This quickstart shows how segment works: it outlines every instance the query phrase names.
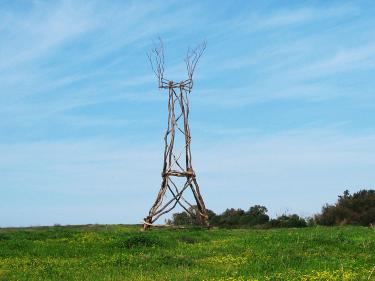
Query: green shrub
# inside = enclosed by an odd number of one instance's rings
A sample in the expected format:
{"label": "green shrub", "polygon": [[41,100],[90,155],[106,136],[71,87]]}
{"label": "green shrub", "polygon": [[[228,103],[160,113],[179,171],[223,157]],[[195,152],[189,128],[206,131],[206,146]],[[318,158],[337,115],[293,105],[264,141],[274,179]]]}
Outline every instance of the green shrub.
{"label": "green shrub", "polygon": [[129,236],[124,239],[124,240],[120,241],[120,247],[122,248],[126,248],[131,249],[129,248],[148,247],[160,247],[165,246],[165,242],[158,237],[142,233],[137,233]]}
{"label": "green shrub", "polygon": [[[217,215],[211,210],[207,210],[208,214],[209,222],[211,226],[234,227],[247,227],[265,224],[269,221],[269,217],[266,213],[268,211],[266,207],[260,205],[256,205],[249,208],[249,210],[245,212],[244,210],[231,208],[227,209],[221,214]],[[173,214],[172,219],[168,221],[170,224],[179,225],[198,225],[200,224],[196,217],[197,216],[192,216],[186,212],[182,212]],[[194,210],[189,210],[193,213],[194,213]]]}
{"label": "green shrub", "polygon": [[292,228],[297,227],[305,227],[308,225],[307,224],[306,220],[300,217],[296,214],[286,215],[285,214],[269,221],[269,225],[272,227]]}
{"label": "green shrub", "polygon": [[9,240],[10,238],[10,236],[6,234],[2,233],[0,233],[0,241]]}
{"label": "green shrub", "polygon": [[176,213],[172,215],[172,224],[177,225],[192,225],[194,222],[194,218],[193,218],[186,212],[182,212],[180,213]]}
{"label": "green shrub", "polygon": [[226,209],[220,216],[219,223],[219,225],[224,226],[229,226],[227,227],[235,226],[239,226],[240,224],[241,217],[245,215],[245,211],[241,209],[237,209],[231,208],[230,209]]}

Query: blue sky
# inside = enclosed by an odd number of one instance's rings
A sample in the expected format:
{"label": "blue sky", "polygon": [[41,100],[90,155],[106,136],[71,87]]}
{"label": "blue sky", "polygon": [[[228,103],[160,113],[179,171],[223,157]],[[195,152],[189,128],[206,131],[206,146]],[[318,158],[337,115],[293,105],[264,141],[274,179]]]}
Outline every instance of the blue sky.
{"label": "blue sky", "polygon": [[0,1],[0,226],[96,223],[138,223],[146,214],[160,187],[164,130],[166,125],[166,93],[157,89],[157,82],[145,56],[155,38],[162,37],[165,43],[166,79],[186,79],[183,61],[187,48],[206,39],[208,47],[196,70],[194,88],[190,97],[193,162],[207,207],[217,212],[232,207],[247,209],[254,204],[266,205],[271,215],[293,212],[306,216],[318,212],[325,202],[332,203],[344,189],[355,190],[375,187],[375,79],[375,3],[370,1],[226,1],[86,1]]}

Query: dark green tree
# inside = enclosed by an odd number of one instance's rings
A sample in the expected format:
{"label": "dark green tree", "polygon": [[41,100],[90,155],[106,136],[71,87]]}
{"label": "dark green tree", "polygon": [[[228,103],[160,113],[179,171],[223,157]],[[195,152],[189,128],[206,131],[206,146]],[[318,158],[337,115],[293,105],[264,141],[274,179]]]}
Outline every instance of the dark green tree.
{"label": "dark green tree", "polygon": [[348,190],[345,190],[343,195],[338,196],[338,200],[335,204],[331,205],[327,204],[323,206],[321,213],[315,216],[315,220],[317,224],[326,225],[345,225],[349,224],[356,225],[368,226],[371,224],[375,224],[375,190],[361,190],[351,195]]}
{"label": "dark green tree", "polygon": [[246,226],[250,226],[261,225],[267,223],[269,220],[269,216],[267,215],[268,209],[264,206],[259,205],[255,205],[251,207],[250,207],[248,211],[240,218],[240,225]]}
{"label": "dark green tree", "polygon": [[237,209],[231,208],[230,209],[226,209],[220,216],[219,225],[226,226],[239,226],[241,217],[245,214],[245,211],[241,209]]}

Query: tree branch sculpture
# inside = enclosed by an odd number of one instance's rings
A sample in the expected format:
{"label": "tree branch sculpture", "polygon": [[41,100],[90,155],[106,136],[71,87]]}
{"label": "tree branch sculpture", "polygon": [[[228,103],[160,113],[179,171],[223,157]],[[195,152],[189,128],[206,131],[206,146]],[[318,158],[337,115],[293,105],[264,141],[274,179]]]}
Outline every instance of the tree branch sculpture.
{"label": "tree branch sculpture", "polygon": [[[161,187],[147,217],[144,220],[144,229],[151,227],[155,221],[163,215],[169,212],[178,205],[191,215],[196,216],[203,225],[208,225],[208,215],[192,165],[191,156],[191,138],[189,124],[189,105],[188,94],[190,94],[193,86],[193,75],[197,64],[206,48],[205,42],[192,49],[189,48],[185,60],[188,77],[185,81],[175,82],[164,78],[164,46],[160,37],[158,43],[153,46],[148,56],[152,69],[158,80],[159,88],[168,90],[168,123],[164,138],[165,147],[164,151]],[[184,144],[181,152],[176,152],[175,141],[176,134],[182,135]],[[196,206],[193,206],[183,195],[189,189],[191,190]],[[180,187],[175,181],[179,178],[185,178],[184,182]],[[165,202],[167,192],[172,195],[171,199]],[[185,162],[182,162],[181,156],[184,155]],[[195,209],[195,212],[190,211]]]}

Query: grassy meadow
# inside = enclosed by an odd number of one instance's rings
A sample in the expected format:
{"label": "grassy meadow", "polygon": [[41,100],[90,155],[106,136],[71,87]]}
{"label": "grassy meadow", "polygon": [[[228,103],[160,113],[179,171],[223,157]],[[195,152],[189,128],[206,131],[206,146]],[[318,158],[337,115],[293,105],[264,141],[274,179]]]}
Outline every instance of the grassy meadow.
{"label": "grassy meadow", "polygon": [[375,280],[375,229],[362,227],[314,227],[298,229],[273,229],[261,230],[239,229],[153,229],[147,232],[141,232],[139,226],[105,225],[91,225],[87,226],[65,226],[7,229],[0,229],[0,280],[170,280],[356,280]]}

